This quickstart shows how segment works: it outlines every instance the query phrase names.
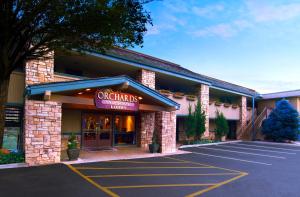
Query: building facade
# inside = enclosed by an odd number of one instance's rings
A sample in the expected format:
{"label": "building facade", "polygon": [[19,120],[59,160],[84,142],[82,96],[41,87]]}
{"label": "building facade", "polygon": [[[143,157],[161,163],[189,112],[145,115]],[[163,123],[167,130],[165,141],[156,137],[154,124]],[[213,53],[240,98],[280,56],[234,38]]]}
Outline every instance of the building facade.
{"label": "building facade", "polygon": [[[143,54],[124,49],[115,48],[105,54],[84,51],[84,55],[74,52],[65,54],[58,51],[49,54],[50,58],[27,62],[25,67],[16,70],[11,74],[6,114],[6,121],[5,138],[15,136],[15,143],[3,144],[11,149],[24,149],[26,162],[31,165],[36,165],[60,162],[62,151],[66,151],[68,138],[71,133],[75,133],[82,149],[105,149],[125,145],[130,145],[145,148],[152,142],[153,134],[157,137],[160,147],[160,152],[164,153],[175,152],[177,142],[185,141],[185,122],[189,105],[193,108],[198,100],[200,100],[206,116],[206,130],[203,137],[213,139],[214,121],[217,111],[222,111],[229,123],[230,132],[226,138],[233,139],[239,139],[244,137],[248,127],[258,116],[262,106],[258,100],[258,93],[253,90],[193,72],[173,63]],[[296,106],[300,106],[298,98]]]}

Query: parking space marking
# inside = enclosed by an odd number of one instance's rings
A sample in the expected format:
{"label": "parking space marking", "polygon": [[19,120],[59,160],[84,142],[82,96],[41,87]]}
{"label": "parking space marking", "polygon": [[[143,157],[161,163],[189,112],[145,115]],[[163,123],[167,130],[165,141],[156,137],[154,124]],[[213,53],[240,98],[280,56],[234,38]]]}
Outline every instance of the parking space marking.
{"label": "parking space marking", "polygon": [[254,148],[242,147],[241,147],[237,144],[232,146],[228,145],[218,145],[216,146],[231,148],[237,149],[250,150],[265,152],[278,153],[283,154],[287,154],[293,155],[297,154],[293,152],[294,153],[286,152],[271,150],[267,150]]}
{"label": "parking space marking", "polygon": [[[192,194],[188,195],[189,197],[196,196],[219,187],[249,174],[244,172],[208,165],[186,160],[169,157],[164,157],[172,160],[177,163],[193,164],[198,166],[193,167],[189,166],[185,167],[180,166],[178,167],[165,167],[167,166],[159,167],[154,167],[150,166],[142,167],[117,167],[113,168],[111,167],[107,168],[103,167],[76,167],[69,165],[68,166],[72,171],[79,175],[87,181],[102,191],[113,197],[117,197],[119,196],[109,189],[129,189],[144,188],[183,187],[199,187],[201,186],[205,188],[196,192]],[[135,185],[125,185],[121,186],[115,185],[107,186],[103,186],[94,181],[97,178],[107,178],[130,177],[153,177],[174,176],[212,176],[221,177],[224,181],[213,183],[196,183],[162,184]],[[140,169],[157,169],[161,168],[166,169],[181,169],[190,168],[219,169],[225,171],[225,172],[216,173],[218,172],[210,173],[200,173],[196,174],[186,173],[178,174],[180,173],[176,173],[163,174],[165,173],[157,174],[119,174],[97,175],[90,175],[88,176],[78,170],[108,170],[131,169],[135,170]],[[147,162],[148,164],[157,162]],[[123,161],[119,163],[127,162]],[[146,161],[140,161],[143,163]],[[107,163],[106,161],[102,163]],[[139,161],[136,162],[140,163]]]}
{"label": "parking space marking", "polygon": [[129,163],[144,164],[171,164],[175,163],[173,164],[182,163],[188,163],[186,162],[181,162],[177,161],[169,162],[155,162],[139,161],[127,161],[122,160],[118,161],[106,161],[102,163]]}
{"label": "parking space marking", "polygon": [[252,145],[248,144],[242,144],[238,143],[238,145],[252,147],[256,147],[265,148],[274,149],[283,150],[296,152],[300,152],[300,150],[290,149],[276,147],[266,146],[259,145],[255,145],[251,144]]}
{"label": "parking space marking", "polygon": [[126,174],[108,175],[96,175],[88,176],[86,177],[95,178],[103,178],[120,177],[141,177],[158,176],[219,176],[234,175],[238,175],[241,173],[211,173],[207,174],[203,173],[201,174]]}
{"label": "parking space marking", "polygon": [[228,157],[217,155],[202,153],[197,152],[193,152],[191,153],[196,154],[212,157],[214,157],[226,159],[239,161],[244,162],[257,164],[266,165],[271,165],[273,164],[261,162],[248,160],[240,159],[238,158]]}
{"label": "parking space marking", "polygon": [[216,185],[216,183],[205,183],[207,184],[203,183],[205,184],[166,184],[150,185],[140,185],[124,186],[110,186],[105,188],[112,189],[122,189],[139,188],[151,188],[168,187],[181,187],[198,186],[209,186]]}
{"label": "parking space marking", "polygon": [[217,184],[213,185],[212,186],[207,188],[191,194],[190,194],[185,197],[195,197],[200,195],[204,193],[212,190],[222,186],[229,183],[241,178],[248,175],[248,173],[244,173],[240,174],[240,175],[228,180],[221,182]]}
{"label": "parking space marking", "polygon": [[182,166],[176,167],[172,166],[168,167],[165,166],[161,167],[157,167],[148,166],[144,167],[114,167],[110,168],[102,167],[76,167],[77,170],[120,170],[135,169],[133,170],[142,169],[191,169],[208,168],[212,168],[214,167],[206,166],[197,166],[189,167],[191,166],[183,167]]}
{"label": "parking space marking", "polygon": [[75,168],[71,165],[67,164],[68,167],[74,172],[90,183],[94,186],[107,194],[112,197],[120,197],[120,196],[116,194],[107,188],[102,186],[86,176],[80,172]]}
{"label": "parking space marking", "polygon": [[213,150],[226,152],[230,152],[243,154],[252,155],[266,157],[281,159],[287,159],[284,157],[280,156],[276,156],[261,154],[254,153],[244,152],[237,151],[231,150],[220,149],[216,148],[202,147],[195,147],[201,149]]}

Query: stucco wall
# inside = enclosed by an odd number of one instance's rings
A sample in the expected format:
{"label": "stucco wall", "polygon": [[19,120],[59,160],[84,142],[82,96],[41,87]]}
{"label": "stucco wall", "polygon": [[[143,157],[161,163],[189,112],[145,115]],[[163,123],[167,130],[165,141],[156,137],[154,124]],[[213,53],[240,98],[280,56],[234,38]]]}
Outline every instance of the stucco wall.
{"label": "stucco wall", "polygon": [[[282,100],[280,99],[267,99],[269,100],[264,100],[258,101],[258,111],[260,112],[265,108],[263,107],[274,108],[277,101]],[[294,97],[292,98],[287,98],[287,99],[298,111],[299,113],[300,111],[300,97]]]}
{"label": "stucco wall", "polygon": [[77,133],[81,131],[81,111],[79,110],[66,109],[62,109],[62,133],[68,133],[72,132]]}
{"label": "stucco wall", "polygon": [[8,94],[8,103],[23,103],[24,101],[24,97],[25,81],[25,77],[24,73],[20,72],[13,72],[10,77],[9,89]]}

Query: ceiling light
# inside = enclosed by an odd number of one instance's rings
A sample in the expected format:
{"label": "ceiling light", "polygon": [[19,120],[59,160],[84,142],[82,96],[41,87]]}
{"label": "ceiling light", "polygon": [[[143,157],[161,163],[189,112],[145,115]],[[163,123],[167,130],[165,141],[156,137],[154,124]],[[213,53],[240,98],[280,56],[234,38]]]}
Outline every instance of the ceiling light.
{"label": "ceiling light", "polygon": [[84,90],[86,91],[90,91],[92,89],[88,88],[86,89]]}
{"label": "ceiling light", "polygon": [[83,94],[83,92],[78,92],[79,95]]}
{"label": "ceiling light", "polygon": [[139,101],[140,100],[144,99],[142,97],[138,97]]}

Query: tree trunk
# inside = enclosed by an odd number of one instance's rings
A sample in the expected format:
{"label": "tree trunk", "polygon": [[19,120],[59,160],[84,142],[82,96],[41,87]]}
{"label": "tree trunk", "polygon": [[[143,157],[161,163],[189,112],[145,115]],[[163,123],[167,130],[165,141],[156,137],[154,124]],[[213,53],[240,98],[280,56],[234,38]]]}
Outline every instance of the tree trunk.
{"label": "tree trunk", "polygon": [[8,92],[9,82],[9,78],[0,81],[0,148],[2,148],[3,142],[4,131],[5,125],[5,106],[7,102]]}

